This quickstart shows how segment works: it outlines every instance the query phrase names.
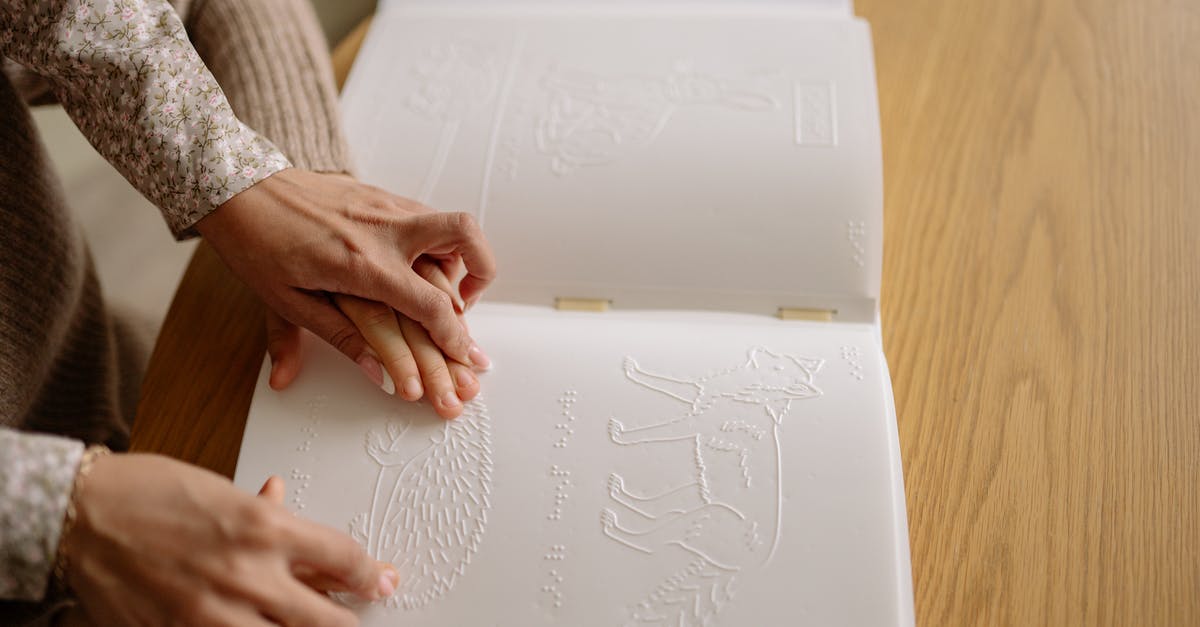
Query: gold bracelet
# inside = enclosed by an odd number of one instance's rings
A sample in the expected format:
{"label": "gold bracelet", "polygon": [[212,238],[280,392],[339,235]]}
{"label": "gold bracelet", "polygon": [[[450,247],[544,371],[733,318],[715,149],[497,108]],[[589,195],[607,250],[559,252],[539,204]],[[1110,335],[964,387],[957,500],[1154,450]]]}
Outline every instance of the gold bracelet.
{"label": "gold bracelet", "polygon": [[75,525],[77,514],[77,504],[84,480],[90,472],[95,461],[99,458],[111,452],[105,445],[91,445],[86,449],[81,458],[74,478],[59,539],[54,568],[54,577],[63,590],[69,589],[67,578],[68,558],[66,547],[66,540]]}

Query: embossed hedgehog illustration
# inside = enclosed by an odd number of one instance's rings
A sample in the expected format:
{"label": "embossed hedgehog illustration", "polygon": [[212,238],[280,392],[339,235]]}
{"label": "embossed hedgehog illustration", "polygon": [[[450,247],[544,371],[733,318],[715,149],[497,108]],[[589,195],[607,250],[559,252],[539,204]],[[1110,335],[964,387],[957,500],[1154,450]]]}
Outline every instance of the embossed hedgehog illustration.
{"label": "embossed hedgehog illustration", "polygon": [[382,431],[369,430],[365,442],[366,452],[380,467],[369,512],[356,515],[350,524],[350,533],[374,558],[393,563],[401,574],[399,589],[386,605],[410,610],[423,607],[442,597],[465,571],[479,547],[488,520],[493,467],[489,418],[485,407],[478,398],[466,404],[463,415],[452,421],[438,421],[432,435],[427,425],[413,425],[422,419],[400,418],[389,420]]}

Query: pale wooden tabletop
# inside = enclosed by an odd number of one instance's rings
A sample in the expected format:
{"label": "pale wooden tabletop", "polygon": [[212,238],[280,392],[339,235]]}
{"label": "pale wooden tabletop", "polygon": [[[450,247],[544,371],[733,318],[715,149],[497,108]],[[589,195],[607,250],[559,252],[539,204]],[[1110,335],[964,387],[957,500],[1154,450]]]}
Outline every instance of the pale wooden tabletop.
{"label": "pale wooden tabletop", "polygon": [[[906,481],[917,617],[919,625],[1200,625],[1200,168],[1200,15],[1200,5],[1188,0],[1003,0],[858,0],[857,10],[874,28],[884,139],[885,178],[884,341],[893,376]],[[152,358],[134,431],[134,448],[167,453],[231,476],[264,343],[260,305],[202,245],[179,288]],[[361,29],[336,51],[340,74],[344,74],[361,41]]]}

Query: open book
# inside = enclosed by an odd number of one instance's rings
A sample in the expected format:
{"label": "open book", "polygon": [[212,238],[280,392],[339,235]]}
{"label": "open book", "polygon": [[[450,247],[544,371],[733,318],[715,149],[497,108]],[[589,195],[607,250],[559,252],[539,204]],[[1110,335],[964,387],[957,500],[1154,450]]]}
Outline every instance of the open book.
{"label": "open book", "polygon": [[375,557],[395,563],[403,579],[394,600],[360,610],[365,625],[512,625],[823,625],[902,626],[914,623],[907,530],[894,405],[878,324],[882,191],[880,136],[869,28],[837,0],[780,4],[752,2],[571,4],[389,3],[376,18],[344,94],[344,114],[364,179],[442,210],[471,211],[481,223],[497,255],[501,275],[469,319],[473,335],[496,364],[461,418],[444,422],[425,404],[409,404],[370,385],[350,361],[320,346],[291,389],[270,391],[264,366],[248,419],[235,481],[251,491],[270,473],[289,479],[287,505],[299,515],[348,531]]}

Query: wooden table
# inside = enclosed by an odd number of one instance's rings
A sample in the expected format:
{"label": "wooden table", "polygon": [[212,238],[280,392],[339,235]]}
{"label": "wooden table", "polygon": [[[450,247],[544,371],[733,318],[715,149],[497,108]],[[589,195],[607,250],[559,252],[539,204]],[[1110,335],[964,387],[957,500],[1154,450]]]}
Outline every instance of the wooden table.
{"label": "wooden table", "polygon": [[[1200,5],[1192,0],[858,0],[857,9],[874,27],[884,137],[886,228],[882,313],[886,350],[893,373],[906,480],[917,615],[920,626],[1009,625],[1200,625],[1200,225]],[[149,367],[134,433],[134,448],[167,453],[231,476],[264,342],[260,305],[228,274],[208,247],[200,246],[180,286]],[[337,50],[343,75],[361,40],[361,31]]]}

